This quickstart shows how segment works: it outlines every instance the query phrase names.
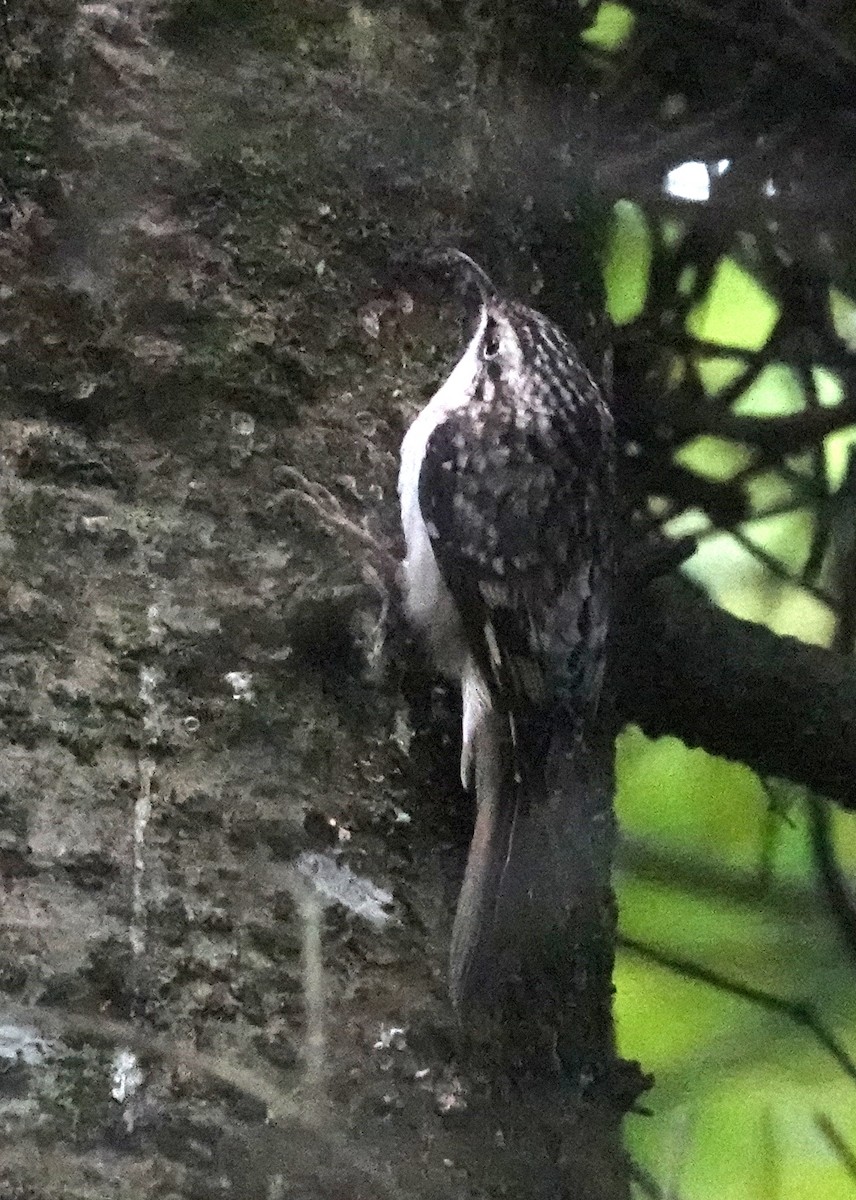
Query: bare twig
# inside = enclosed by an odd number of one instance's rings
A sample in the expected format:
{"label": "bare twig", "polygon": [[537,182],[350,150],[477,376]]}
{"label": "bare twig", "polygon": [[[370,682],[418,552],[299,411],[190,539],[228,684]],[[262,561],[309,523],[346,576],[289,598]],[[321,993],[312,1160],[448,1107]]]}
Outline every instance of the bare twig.
{"label": "bare twig", "polygon": [[621,946],[646,959],[689,979],[708,984],[712,987],[747,1001],[765,1010],[785,1017],[801,1028],[806,1029],[852,1081],[856,1084],[856,1064],[819,1018],[816,1008],[808,1002],[792,1000],[774,995],[761,989],[734,981],[707,967],[668,954],[643,942],[621,935],[618,940]]}
{"label": "bare twig", "polygon": [[809,799],[809,813],[812,850],[815,866],[826,901],[829,914],[852,961],[856,964],[856,900],[840,866],[832,839],[831,821],[828,805],[816,796]]}
{"label": "bare twig", "polygon": [[368,552],[376,571],[376,578],[381,578],[386,586],[393,584],[396,578],[398,566],[397,560],[365,527],[352,520],[337,497],[325,486],[309,479],[294,467],[282,465],[279,469],[281,475],[293,481],[296,486],[283,488],[278,494],[278,499],[294,499],[311,509],[319,518],[324,528],[335,535],[341,535],[356,543]]}
{"label": "bare twig", "polygon": [[851,1178],[856,1182],[856,1154],[827,1114],[818,1114],[815,1118],[815,1125],[824,1137]]}
{"label": "bare twig", "polygon": [[777,460],[783,456],[794,454],[814,446],[829,434],[846,428],[856,422],[856,398],[849,398],[834,407],[810,409],[794,414],[778,417],[756,417],[739,415],[727,412],[716,414],[702,414],[694,430],[698,433],[711,433],[759,447]]}

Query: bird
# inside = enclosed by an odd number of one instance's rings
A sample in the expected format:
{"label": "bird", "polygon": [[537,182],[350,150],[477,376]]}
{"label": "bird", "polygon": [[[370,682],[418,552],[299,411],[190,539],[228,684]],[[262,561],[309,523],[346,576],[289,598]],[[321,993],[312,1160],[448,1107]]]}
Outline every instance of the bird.
{"label": "bird", "polygon": [[[460,250],[448,250],[442,258],[478,290],[477,327],[452,371],[406,431],[401,448],[398,488],[406,552],[401,571],[405,610],[412,625],[424,638],[438,670],[461,685],[461,783],[476,796],[475,824],[451,936],[449,986],[454,1006],[464,1008],[490,989],[494,961],[509,930],[503,928],[503,895],[531,896],[539,864],[528,851],[524,867],[517,864],[521,832],[532,812],[547,801],[552,756],[577,754],[588,721],[596,715],[602,687],[612,593],[615,489],[615,435],[611,407],[571,341],[545,315],[500,293],[482,267]],[[517,870],[529,871],[530,879],[514,879]]]}

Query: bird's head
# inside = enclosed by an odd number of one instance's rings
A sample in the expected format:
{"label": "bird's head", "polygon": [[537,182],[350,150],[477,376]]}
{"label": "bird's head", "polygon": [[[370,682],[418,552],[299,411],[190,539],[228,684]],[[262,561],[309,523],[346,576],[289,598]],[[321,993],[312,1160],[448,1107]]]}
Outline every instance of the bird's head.
{"label": "bird's head", "polygon": [[471,330],[475,343],[474,348],[480,373],[497,378],[509,378],[524,370],[527,348],[533,341],[532,321],[542,319],[530,310],[505,298],[495,286],[485,271],[468,255],[458,249],[449,249],[438,253],[435,261],[456,273],[465,285],[465,299]]}

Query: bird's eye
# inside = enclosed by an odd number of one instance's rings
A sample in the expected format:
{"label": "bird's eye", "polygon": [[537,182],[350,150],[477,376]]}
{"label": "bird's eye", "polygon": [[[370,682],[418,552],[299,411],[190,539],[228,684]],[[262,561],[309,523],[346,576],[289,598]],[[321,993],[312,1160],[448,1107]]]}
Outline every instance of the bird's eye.
{"label": "bird's eye", "polygon": [[492,359],[499,353],[500,343],[497,327],[494,321],[489,321],[486,328],[483,345],[483,357],[486,359]]}

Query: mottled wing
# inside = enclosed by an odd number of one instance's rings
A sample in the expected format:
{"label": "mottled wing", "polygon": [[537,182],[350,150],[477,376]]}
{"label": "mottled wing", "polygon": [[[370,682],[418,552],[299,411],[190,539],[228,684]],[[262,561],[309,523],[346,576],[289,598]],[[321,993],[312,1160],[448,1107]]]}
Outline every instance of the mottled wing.
{"label": "mottled wing", "polygon": [[574,362],[559,378],[553,371],[538,371],[523,383],[486,374],[474,399],[442,422],[429,439],[420,476],[420,504],[438,564],[461,615],[467,641],[498,705],[507,711],[525,711],[559,701],[577,717],[598,698],[608,615],[612,505],[612,424],[594,381]]}

